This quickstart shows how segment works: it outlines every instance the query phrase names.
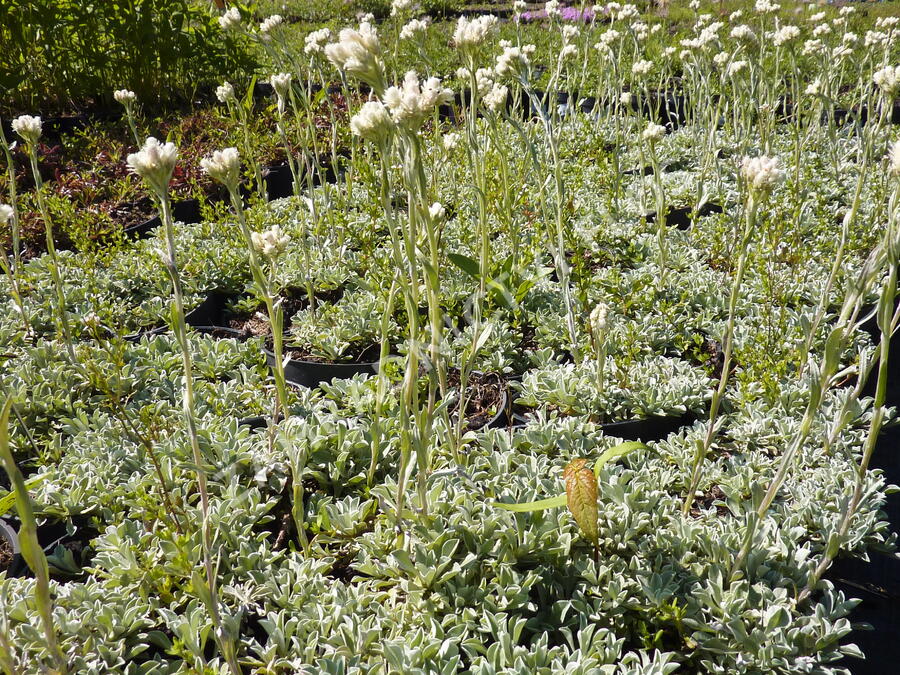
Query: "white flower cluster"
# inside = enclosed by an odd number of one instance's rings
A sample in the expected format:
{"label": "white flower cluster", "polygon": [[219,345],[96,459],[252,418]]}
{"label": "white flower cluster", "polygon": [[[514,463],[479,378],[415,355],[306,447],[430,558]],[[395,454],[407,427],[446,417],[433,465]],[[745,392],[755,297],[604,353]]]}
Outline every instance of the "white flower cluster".
{"label": "white flower cluster", "polygon": [[460,140],[460,134],[453,132],[449,132],[443,136],[442,143],[444,149],[448,152],[454,150],[457,146]]}
{"label": "white flower cluster", "polygon": [[745,42],[756,42],[756,36],[752,29],[747,25],[743,24],[734,27],[730,32],[730,36],[734,39]]}
{"label": "white flower cluster", "polygon": [[513,3],[513,12],[516,17],[519,17],[527,8],[527,2],[524,0],[515,0]]}
{"label": "white flower cluster", "polygon": [[440,79],[436,77],[429,78],[420,85],[417,73],[413,71],[408,71],[401,86],[393,86],[386,90],[383,97],[384,103],[390,112],[392,118],[397,125],[412,130],[418,129],[435,108],[440,105],[452,101],[453,95],[450,89],[442,87]]}
{"label": "white flower cluster", "polygon": [[590,313],[589,320],[592,333],[596,336],[602,335],[606,330],[608,326],[608,317],[609,309],[607,305],[601,302],[596,305]]}
{"label": "white flower cluster", "polygon": [[283,16],[276,14],[274,14],[262,21],[259,28],[259,32],[263,40],[268,40],[283,24]]}
{"label": "white flower cluster", "polygon": [[332,34],[329,28],[321,28],[310,33],[305,37],[304,44],[304,52],[308,55],[314,55],[323,53],[326,43],[331,39]]}
{"label": "white flower cluster", "polygon": [[136,100],[136,95],[133,91],[125,89],[120,89],[113,92],[114,100],[126,107],[133,105]]}
{"label": "white flower cluster", "polygon": [[41,135],[42,131],[42,121],[40,116],[21,115],[12,121],[12,127],[15,132],[28,143],[35,144]]}
{"label": "white flower cluster", "polygon": [[654,144],[662,140],[666,134],[666,129],[664,126],[651,122],[650,122],[641,134],[642,140],[651,144]]}
{"label": "white flower cluster", "polygon": [[177,162],[178,154],[176,146],[170,142],[162,144],[155,137],[149,137],[139,152],[128,154],[127,163],[132,171],[145,180],[158,195],[164,194],[166,190]]}
{"label": "white flower cluster", "polygon": [[390,16],[395,16],[410,13],[416,9],[417,7],[414,0],[392,0]]}
{"label": "white flower cluster", "polygon": [[378,101],[369,101],[362,106],[358,113],[350,119],[350,128],[352,133],[383,147],[395,130],[395,125],[386,107]]}
{"label": "white flower cluster", "polygon": [[426,31],[429,24],[429,20],[427,17],[424,19],[413,19],[404,25],[400,32],[400,39],[413,39]]}
{"label": "white flower cluster", "polygon": [[726,74],[729,78],[733,78],[744,70],[748,67],[748,62],[745,60],[736,60],[731,62],[726,70]]}
{"label": "white flower cluster", "polygon": [[779,159],[765,156],[744,157],[741,163],[740,171],[742,176],[746,181],[751,192],[763,196],[768,195],[784,178],[784,172],[781,168]]}
{"label": "white flower cluster", "polygon": [[626,22],[629,19],[637,18],[640,14],[638,8],[633,4],[626,4],[620,8],[615,15],[616,20]]}
{"label": "white flower cluster", "polygon": [[611,49],[612,45],[621,37],[621,33],[617,30],[613,29],[609,29],[600,35],[599,42],[595,44],[595,48],[600,49],[606,48],[607,49]]}
{"label": "white flower cluster", "polygon": [[216,92],[217,99],[222,103],[228,103],[236,100],[236,97],[234,87],[228,82],[224,82],[223,84],[217,87]]}
{"label": "white flower cluster", "polygon": [[545,4],[544,8],[548,18],[552,19],[561,17],[561,12],[558,0],[548,0]]}
{"label": "white flower cluster", "polygon": [[240,177],[240,159],[238,151],[235,147],[230,147],[223,150],[214,151],[211,156],[201,159],[200,163],[202,170],[215,180],[219,181],[231,190],[237,189]]}
{"label": "white flower cluster", "polygon": [[497,17],[493,15],[483,15],[470,20],[464,16],[459,17],[454,34],[453,40],[457,48],[464,50],[474,48],[484,43],[487,38],[496,28],[499,21]]}
{"label": "white flower cluster", "polygon": [[242,19],[240,12],[236,7],[232,7],[221,15],[218,19],[218,23],[223,30],[236,30],[240,26]]}
{"label": "white flower cluster", "polygon": [[763,14],[772,13],[776,12],[780,9],[780,5],[769,0],[757,0],[755,4],[755,8],[756,12]]}
{"label": "white flower cluster", "polygon": [[900,180],[900,139],[894,142],[889,151],[889,170],[892,175]]}
{"label": "white flower cluster", "polygon": [[290,91],[293,76],[289,73],[278,73],[271,76],[269,81],[275,92],[277,97],[277,103],[279,114],[284,114],[286,108],[286,104]]}
{"label": "white flower cluster", "polygon": [[429,208],[429,215],[430,219],[434,222],[439,222],[443,221],[446,217],[446,211],[442,204],[438,202],[434,202]]}
{"label": "white flower cluster", "polygon": [[508,46],[504,47],[503,53],[497,58],[497,62],[494,70],[499,77],[512,76],[521,79],[525,77],[531,65],[530,56],[535,52],[536,46],[528,44],[521,47]]}
{"label": "white flower cluster", "polygon": [[367,22],[362,22],[358,30],[344,29],[339,33],[339,42],[326,45],[325,49],[326,56],[333,65],[365,82],[378,91],[384,85],[383,64],[381,58],[381,49],[376,27]]}
{"label": "white flower cluster", "polygon": [[251,241],[254,248],[268,258],[275,259],[285,250],[290,241],[290,236],[282,232],[280,225],[275,225],[268,230],[261,232],[251,232]]}
{"label": "white flower cluster", "polygon": [[784,25],[772,34],[771,35],[772,41],[775,46],[781,46],[794,42],[800,35],[800,29],[793,25]]}
{"label": "white flower cluster", "polygon": [[0,204],[0,225],[5,226],[13,218],[14,212],[13,208],[9,205],[4,204]]}
{"label": "white flower cluster", "polygon": [[508,87],[498,83],[494,83],[489,91],[483,97],[484,105],[492,112],[497,113],[504,109],[508,98]]}
{"label": "white flower cluster", "polygon": [[887,99],[892,99],[897,94],[900,89],[900,66],[893,67],[888,66],[874,73],[873,78],[874,82],[882,91]]}
{"label": "white flower cluster", "polygon": [[653,66],[653,62],[646,60],[640,60],[635,62],[632,66],[632,74],[639,78],[643,77],[649,74]]}

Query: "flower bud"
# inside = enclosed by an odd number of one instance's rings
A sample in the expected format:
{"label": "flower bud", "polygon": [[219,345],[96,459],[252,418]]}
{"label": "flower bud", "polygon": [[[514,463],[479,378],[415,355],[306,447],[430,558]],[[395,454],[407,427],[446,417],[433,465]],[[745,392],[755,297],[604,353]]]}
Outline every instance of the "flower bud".
{"label": "flower bud", "polygon": [[42,132],[42,122],[40,116],[21,115],[12,121],[13,130],[24,140],[30,144],[36,144]]}
{"label": "flower bud", "polygon": [[231,190],[236,189],[240,178],[240,157],[237,149],[232,146],[223,150],[214,151],[211,156],[201,159],[200,164],[202,169],[211,177],[215,180],[222,183]]}

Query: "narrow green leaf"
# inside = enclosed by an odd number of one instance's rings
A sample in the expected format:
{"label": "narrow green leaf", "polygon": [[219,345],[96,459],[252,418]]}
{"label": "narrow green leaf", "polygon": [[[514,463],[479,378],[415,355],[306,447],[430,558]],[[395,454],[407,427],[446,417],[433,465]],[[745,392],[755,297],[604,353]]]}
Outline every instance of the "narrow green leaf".
{"label": "narrow green leaf", "polygon": [[448,253],[448,257],[452,263],[474,279],[480,279],[481,274],[478,262],[467,256],[456,253]]}
{"label": "narrow green leaf", "polygon": [[599,457],[595,465],[594,470],[595,476],[598,477],[602,467],[610,461],[628,454],[640,448],[651,449],[646,444],[636,441],[628,441],[622,443],[607,450]]}
{"label": "narrow green leaf", "polygon": [[517,503],[511,504],[496,502],[493,505],[501,509],[514,512],[531,512],[566,506],[567,500],[566,493],[555,497],[528,503]]}

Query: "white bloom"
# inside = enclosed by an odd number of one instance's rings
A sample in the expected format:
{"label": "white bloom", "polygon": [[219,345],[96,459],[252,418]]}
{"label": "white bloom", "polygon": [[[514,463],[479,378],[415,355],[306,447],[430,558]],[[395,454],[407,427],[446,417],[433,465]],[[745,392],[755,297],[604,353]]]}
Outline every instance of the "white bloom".
{"label": "white bloom", "polygon": [[841,44],[836,47],[832,50],[832,54],[833,58],[838,59],[852,54],[852,49],[845,44]]}
{"label": "white bloom", "polygon": [[750,27],[742,24],[735,27],[731,30],[730,35],[734,39],[747,42],[752,42],[756,40],[756,36]]}
{"label": "white bloom", "polygon": [[744,70],[748,67],[748,62],[744,60],[737,60],[730,63],[726,71],[726,75],[731,78],[732,78]]}
{"label": "white bloom", "polygon": [[446,215],[446,211],[442,204],[435,202],[429,208],[429,215],[432,221],[443,221]]}
{"label": "white bloom", "polygon": [[165,193],[175,167],[178,155],[176,146],[172,142],[161,144],[155,137],[149,137],[140,151],[128,155],[127,163],[131,170],[146,181],[155,192],[160,195]]}
{"label": "white bloom", "polygon": [[417,130],[427,117],[436,107],[453,99],[452,90],[441,87],[441,80],[435,77],[429,78],[420,85],[416,71],[408,71],[405,76],[401,87],[393,86],[385,91],[383,99],[385,105],[390,112],[394,122],[411,130]]}
{"label": "white bloom", "polygon": [[562,61],[573,57],[578,54],[578,49],[576,45],[568,44],[564,45],[560,51],[559,57]]}
{"label": "white bloom", "polygon": [[0,225],[6,225],[13,218],[14,212],[12,207],[6,204],[0,204]]}
{"label": "white bloom", "polygon": [[892,99],[897,93],[900,88],[900,66],[893,67],[888,66],[874,73],[873,79],[875,83],[882,91],[887,98]]}
{"label": "white bloom", "polygon": [[323,28],[319,30],[313,31],[306,36],[304,42],[304,52],[308,55],[321,54],[324,50],[325,45],[331,38],[331,31],[327,28]]}
{"label": "white bloom", "polygon": [[663,51],[663,56],[667,58],[671,58],[675,55],[677,51],[675,47],[666,47]]}
{"label": "white bloom", "polygon": [[415,8],[415,0],[392,0],[390,16],[394,16],[410,12]]}
{"label": "white bloom", "polygon": [[237,149],[232,146],[223,150],[214,151],[211,156],[201,159],[200,164],[203,171],[216,180],[222,183],[227,187],[232,188],[236,188],[240,178],[240,157]]}
{"label": "white bloom", "polygon": [[875,27],[881,29],[885,28],[890,29],[896,27],[900,22],[900,17],[892,16],[887,17],[879,17],[875,23]]}
{"label": "white bloom", "polygon": [[565,25],[562,29],[562,35],[564,43],[568,43],[577,38],[580,33],[579,27],[572,25]]}
{"label": "white bloom", "polygon": [[815,27],[812,32],[813,36],[817,38],[830,34],[832,31],[831,27],[827,24],[822,24]]}
{"label": "white bloom", "polygon": [[289,73],[280,73],[271,75],[269,81],[279,99],[281,103],[288,95],[290,91],[292,80],[292,75]]}
{"label": "white bloom", "polygon": [[635,18],[639,16],[639,12],[636,6],[632,4],[625,4],[618,12],[616,16],[616,20],[623,21],[631,18]]}
{"label": "white bloom", "polygon": [[599,48],[600,46],[609,47],[617,40],[620,38],[621,34],[618,30],[613,29],[609,29],[600,35],[599,42],[596,46]]}
{"label": "white bloom", "polygon": [[285,250],[290,241],[290,236],[282,232],[280,225],[275,225],[268,230],[261,232],[251,232],[251,241],[254,248],[268,258],[275,259]]}
{"label": "white bloom", "polygon": [[395,125],[387,109],[382,103],[375,101],[369,101],[363,105],[359,112],[350,119],[350,127],[353,134],[381,145],[389,139],[394,130]]}
{"label": "white bloom", "polygon": [[631,92],[626,91],[622,92],[619,99],[621,104],[624,106],[631,106],[633,97]]}
{"label": "white bloom", "polygon": [[743,10],[737,10],[732,12],[729,16],[729,22],[736,22],[743,17]]}
{"label": "white bloom", "polygon": [[651,61],[645,60],[639,60],[632,65],[632,74],[638,77],[646,76],[652,68],[653,64]]}
{"label": "white bloom", "polygon": [[498,18],[493,15],[483,15],[471,20],[463,16],[459,17],[453,39],[457,48],[465,50],[470,49],[484,43],[488,36],[494,31],[498,24]]}
{"label": "white bloom", "polygon": [[867,31],[865,35],[864,44],[867,47],[886,44],[889,38],[887,33],[879,31]]}
{"label": "white bloom", "polygon": [[641,134],[643,140],[652,144],[660,141],[666,136],[666,127],[650,122]]}
{"label": "white bloom", "polygon": [[890,173],[895,177],[900,178],[900,140],[896,140],[890,149],[889,152]]}
{"label": "white bloom", "polygon": [[115,90],[113,94],[115,100],[122,105],[127,107],[135,103],[136,99],[136,94],[132,91],[125,89],[121,89],[119,90]]}
{"label": "white bloom", "polygon": [[39,138],[42,132],[42,122],[40,116],[21,115],[12,121],[12,127],[14,131],[28,143],[35,144]]}
{"label": "white bloom", "polygon": [[723,51],[716,54],[713,58],[713,62],[717,65],[721,67],[725,65],[729,61],[730,55],[728,52]]}
{"label": "white bloom", "polygon": [[780,9],[780,5],[769,0],[757,0],[755,4],[755,8],[757,12],[763,14],[776,12]]}
{"label": "white bloom", "polygon": [[500,76],[510,76],[522,78],[526,75],[530,66],[530,56],[535,50],[534,45],[526,45],[521,48],[510,46],[504,48],[504,51],[497,59],[496,65],[494,71]]}
{"label": "white bloom", "polygon": [[414,19],[405,24],[401,30],[400,35],[400,39],[414,39],[420,34],[425,32],[429,23],[427,18],[423,20]]}
{"label": "white bloom", "polygon": [[806,87],[805,92],[807,95],[814,96],[822,96],[822,80],[818,77]]}
{"label": "white bloom", "polygon": [[747,182],[751,192],[763,195],[769,194],[784,178],[784,172],[781,168],[779,159],[765,156],[757,157],[744,157],[741,163],[741,174]]}
{"label": "white bloom", "polygon": [[442,140],[442,144],[444,149],[448,152],[454,150],[457,146],[460,139],[460,134],[453,132],[445,134]]}
{"label": "white bloom", "polygon": [[605,332],[608,326],[608,314],[609,310],[608,306],[603,303],[598,303],[589,314],[589,319],[591,330],[595,336],[598,336]]}
{"label": "white bloom", "polygon": [[688,4],[689,8],[694,11],[698,10],[700,6],[700,4],[699,0],[691,0]]}
{"label": "white bloom", "polygon": [[777,46],[781,46],[794,41],[800,36],[800,30],[798,27],[791,25],[784,25],[772,35],[773,43]]}
{"label": "white bloom", "polygon": [[823,43],[818,39],[811,39],[805,41],[802,50],[802,55],[813,55],[818,53],[822,51],[824,47]]}
{"label": "white bloom", "polygon": [[236,97],[234,87],[228,82],[226,82],[216,88],[216,95],[218,100],[223,103],[227,103],[236,100]]}
{"label": "white bloom", "polygon": [[242,18],[240,12],[236,7],[233,7],[228,10],[218,18],[218,23],[223,30],[231,30],[236,29],[240,26]]}
{"label": "white bloom", "polygon": [[327,58],[336,67],[356,77],[370,85],[379,93],[384,81],[383,64],[380,57],[381,49],[377,31],[371,23],[362,23],[358,31],[351,29],[345,29],[340,32],[338,42],[327,45],[324,49]]}
{"label": "white bloom", "polygon": [[559,4],[558,0],[548,0],[545,4],[545,11],[549,19],[561,17],[561,11],[559,8]]}
{"label": "white bloom", "polygon": [[504,109],[508,98],[508,88],[504,85],[495,83],[487,94],[483,98],[485,106],[492,112],[496,113]]}
{"label": "white bloom", "polygon": [[513,11],[516,16],[521,15],[527,8],[527,2],[524,0],[515,0],[513,3]]}
{"label": "white bloom", "polygon": [[283,16],[276,14],[274,14],[265,19],[260,25],[259,31],[263,38],[264,39],[268,39],[271,35],[274,32],[283,25]]}

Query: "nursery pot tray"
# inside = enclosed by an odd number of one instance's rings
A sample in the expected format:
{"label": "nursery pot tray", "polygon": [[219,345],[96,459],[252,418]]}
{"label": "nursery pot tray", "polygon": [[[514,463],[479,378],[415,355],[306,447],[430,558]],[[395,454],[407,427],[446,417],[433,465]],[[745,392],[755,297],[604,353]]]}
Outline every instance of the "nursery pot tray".
{"label": "nursery pot tray", "polygon": [[[670,434],[694,423],[698,417],[690,411],[679,416],[656,416],[640,419],[617,421],[601,424],[600,427],[604,434],[621,438],[626,441],[637,440],[645,442],[663,440]],[[513,413],[513,426],[521,428],[528,423],[529,414]]]}
{"label": "nursery pot tray", "polygon": [[[172,208],[173,221],[180,222],[187,224],[193,224],[201,221],[201,215],[200,202],[195,199],[190,199],[175,203]],[[150,219],[139,224],[130,226],[124,229],[124,233],[129,236],[139,239],[148,238],[156,228],[162,224],[161,216],[157,215]]]}

